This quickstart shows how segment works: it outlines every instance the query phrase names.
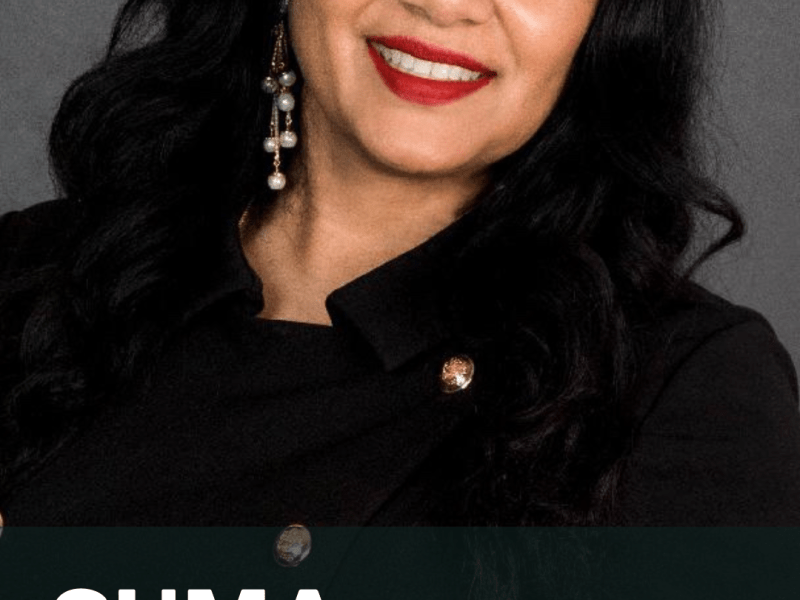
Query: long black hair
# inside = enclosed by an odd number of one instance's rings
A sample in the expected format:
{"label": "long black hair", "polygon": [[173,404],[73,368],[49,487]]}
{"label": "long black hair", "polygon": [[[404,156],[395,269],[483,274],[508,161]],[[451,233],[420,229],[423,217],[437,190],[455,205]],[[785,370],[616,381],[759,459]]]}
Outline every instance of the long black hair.
{"label": "long black hair", "polygon": [[[471,207],[481,226],[457,260],[468,276],[455,278],[451,310],[466,343],[485,355],[501,384],[468,435],[475,459],[461,475],[459,523],[594,523],[607,518],[630,426],[622,406],[635,389],[642,359],[635,333],[637,325],[656,316],[660,307],[685,294],[691,266],[685,262],[698,213],[711,213],[727,222],[729,230],[698,258],[703,259],[741,236],[742,220],[728,199],[703,174],[695,111],[705,89],[711,0],[602,0],[555,109],[531,141],[493,167],[492,184]],[[180,321],[182,311],[215,262],[226,230],[220,226],[251,202],[266,204],[273,199],[264,184],[269,167],[260,146],[269,118],[259,87],[279,10],[280,0],[128,0],[120,11],[105,59],[70,86],[54,122],[50,141],[52,170],[64,196],[73,207],[72,227],[50,259],[13,282],[2,295],[5,308],[30,301],[30,315],[17,331],[14,353],[24,375],[4,397],[0,416],[4,492],[37,467],[96,404],[112,401],[115,389],[146,370],[147,359]]]}

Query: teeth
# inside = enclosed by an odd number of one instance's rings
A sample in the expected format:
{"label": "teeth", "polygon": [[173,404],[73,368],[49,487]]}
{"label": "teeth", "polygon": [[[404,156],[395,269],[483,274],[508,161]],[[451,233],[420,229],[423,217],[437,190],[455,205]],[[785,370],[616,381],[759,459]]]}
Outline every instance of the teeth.
{"label": "teeth", "polygon": [[449,78],[450,70],[454,67],[449,67],[445,65],[436,63],[438,64],[432,64],[432,68],[430,74],[432,78],[436,79],[440,79],[444,80]]}
{"label": "teeth", "polygon": [[414,57],[406,54],[401,54],[401,60],[399,66],[406,71],[413,72],[413,69],[415,61]]}
{"label": "teeth", "polygon": [[390,49],[380,44],[371,42],[373,46],[389,64],[401,71],[425,78],[444,81],[473,81],[480,78],[482,74],[458,66],[426,61],[395,49]]}
{"label": "teeth", "polygon": [[429,77],[431,74],[431,70],[433,66],[433,63],[419,59],[415,59],[413,69],[414,73],[422,77]]}

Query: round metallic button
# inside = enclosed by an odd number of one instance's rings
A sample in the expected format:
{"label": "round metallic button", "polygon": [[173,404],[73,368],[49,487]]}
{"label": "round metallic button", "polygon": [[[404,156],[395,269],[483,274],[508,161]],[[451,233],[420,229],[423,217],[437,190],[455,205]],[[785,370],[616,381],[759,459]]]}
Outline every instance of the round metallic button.
{"label": "round metallic button", "polygon": [[2,512],[0,512],[0,537],[2,537],[3,531],[4,525],[5,527],[5,521]]}
{"label": "round metallic button", "polygon": [[308,529],[301,525],[291,525],[283,530],[277,537],[274,544],[273,551],[276,562],[283,567],[296,567],[308,557],[311,551],[311,535]]}
{"label": "round metallic button", "polygon": [[449,394],[464,390],[470,385],[473,379],[475,370],[474,360],[464,355],[459,355],[449,358],[443,365],[440,375],[440,386],[442,391]]}

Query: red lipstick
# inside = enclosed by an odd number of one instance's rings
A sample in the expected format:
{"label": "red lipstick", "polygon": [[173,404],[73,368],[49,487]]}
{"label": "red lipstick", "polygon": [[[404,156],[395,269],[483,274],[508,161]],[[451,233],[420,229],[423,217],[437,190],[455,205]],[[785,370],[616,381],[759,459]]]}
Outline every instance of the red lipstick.
{"label": "red lipstick", "polygon": [[401,98],[421,105],[434,106],[452,103],[478,91],[489,84],[497,74],[488,67],[469,56],[445,49],[439,48],[413,38],[403,36],[369,37],[368,42],[375,42],[388,48],[398,50],[419,59],[431,62],[458,66],[481,74],[480,78],[473,81],[446,81],[430,79],[401,71],[389,64],[371,43],[368,44],[369,53],[383,81],[391,91]]}

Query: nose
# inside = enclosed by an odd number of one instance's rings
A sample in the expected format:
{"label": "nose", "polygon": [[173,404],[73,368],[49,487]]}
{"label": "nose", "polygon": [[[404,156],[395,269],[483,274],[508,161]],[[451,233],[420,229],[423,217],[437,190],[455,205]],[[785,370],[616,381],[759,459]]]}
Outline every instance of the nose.
{"label": "nose", "polygon": [[468,24],[481,24],[491,19],[494,11],[494,0],[401,0],[401,4],[411,13],[422,17],[434,24],[441,27],[447,27],[461,23]]}

